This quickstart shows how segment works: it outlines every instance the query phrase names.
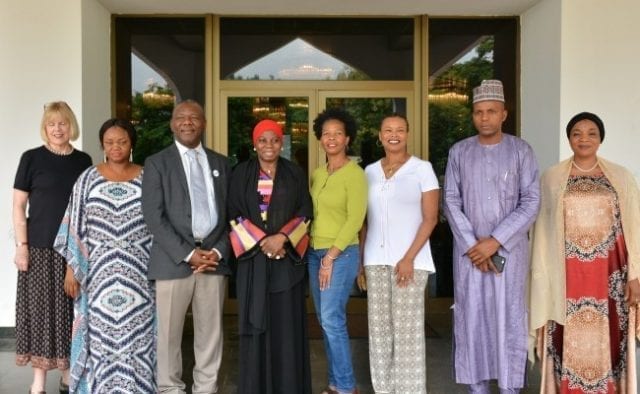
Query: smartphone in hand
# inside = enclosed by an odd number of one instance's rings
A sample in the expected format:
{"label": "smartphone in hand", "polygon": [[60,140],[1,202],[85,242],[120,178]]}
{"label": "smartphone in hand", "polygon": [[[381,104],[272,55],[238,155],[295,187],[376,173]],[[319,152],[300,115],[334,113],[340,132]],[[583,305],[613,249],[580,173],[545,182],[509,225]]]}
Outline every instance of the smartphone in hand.
{"label": "smartphone in hand", "polygon": [[495,254],[491,256],[491,260],[494,265],[499,273],[503,272],[506,261],[506,258],[496,253],[497,254]]}

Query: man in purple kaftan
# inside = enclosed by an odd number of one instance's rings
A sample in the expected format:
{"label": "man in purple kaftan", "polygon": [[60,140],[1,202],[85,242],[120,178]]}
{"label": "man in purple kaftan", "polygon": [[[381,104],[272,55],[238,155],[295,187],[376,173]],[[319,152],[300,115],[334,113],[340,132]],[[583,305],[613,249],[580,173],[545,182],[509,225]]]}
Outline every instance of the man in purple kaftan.
{"label": "man in purple kaftan", "polygon": [[[524,386],[527,355],[527,312],[525,304],[526,279],[529,271],[528,231],[539,210],[539,186],[537,162],[531,147],[519,138],[502,133],[502,125],[507,115],[504,105],[504,96],[500,80],[483,81],[474,91],[473,122],[479,134],[458,142],[450,149],[444,187],[444,211],[454,236],[454,370],[456,382],[469,385],[469,393],[489,393],[489,381],[496,378],[501,392],[508,393],[517,392]],[[495,252],[507,259],[503,271],[500,275],[490,258]]]}

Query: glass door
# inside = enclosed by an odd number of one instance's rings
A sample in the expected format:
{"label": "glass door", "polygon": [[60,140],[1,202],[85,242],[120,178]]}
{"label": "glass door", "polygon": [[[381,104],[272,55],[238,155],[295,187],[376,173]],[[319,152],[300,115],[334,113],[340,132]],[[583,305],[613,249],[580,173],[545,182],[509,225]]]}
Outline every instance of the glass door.
{"label": "glass door", "polygon": [[[376,143],[381,120],[387,115],[397,113],[413,120],[413,91],[349,91],[312,89],[279,91],[273,90],[228,90],[221,92],[220,125],[221,130],[219,151],[227,155],[233,165],[246,160],[254,154],[252,147],[252,129],[258,121],[268,118],[282,124],[285,132],[282,156],[300,165],[308,175],[316,168],[326,163],[325,156],[316,139],[312,129],[313,121],[317,114],[330,107],[338,107],[344,109],[353,115],[358,125],[358,136],[352,145],[349,155],[363,167],[381,158],[384,152],[380,146]],[[363,313],[366,309],[366,300],[354,285],[353,298],[348,307],[350,313]],[[419,127],[415,126],[409,144],[410,153],[417,153],[420,149],[420,136]],[[234,282],[229,282],[229,296],[226,307],[228,311],[236,311]],[[311,301],[308,299],[308,310],[312,310]],[[414,119],[413,124],[419,125],[418,121]]]}
{"label": "glass door", "polygon": [[282,94],[271,92],[226,92],[222,94],[222,103],[223,107],[221,113],[222,129],[226,130],[221,141],[232,166],[250,158],[253,153],[252,148],[252,134],[253,128],[259,121],[267,118],[275,121],[282,125],[284,131],[283,148],[281,156],[295,162],[308,174],[310,167],[309,133],[310,127],[310,106],[314,101],[310,92],[299,91]]}
{"label": "glass door", "polygon": [[[381,120],[387,115],[397,113],[412,119],[414,114],[412,100],[412,92],[402,91],[395,92],[361,91],[335,91],[313,90],[280,92],[268,91],[226,91],[221,94],[221,124],[222,134],[220,151],[226,154],[234,165],[249,158],[252,154],[251,132],[254,126],[260,120],[268,118],[280,123],[285,131],[283,157],[292,160],[303,168],[307,174],[326,162],[324,154],[318,144],[312,130],[313,119],[326,108],[337,107],[344,109],[353,115],[358,125],[358,136],[352,145],[349,155],[363,167],[381,158],[384,150],[377,144],[377,137]],[[409,142],[410,153],[417,153],[420,149],[421,133],[415,130]]]}
{"label": "glass door", "polygon": [[[350,157],[355,160],[363,167],[378,160],[385,154],[378,142],[378,134],[381,122],[384,117],[395,113],[406,116],[410,123],[414,113],[411,97],[413,92],[402,91],[394,92],[386,91],[382,92],[374,91],[319,91],[319,113],[327,108],[336,107],[346,110],[354,117],[358,126],[358,136],[351,146],[349,153]],[[420,132],[414,132],[409,142],[410,153],[419,151],[420,143]],[[316,145],[318,161],[317,166],[322,165],[326,162],[325,157],[320,148]]]}

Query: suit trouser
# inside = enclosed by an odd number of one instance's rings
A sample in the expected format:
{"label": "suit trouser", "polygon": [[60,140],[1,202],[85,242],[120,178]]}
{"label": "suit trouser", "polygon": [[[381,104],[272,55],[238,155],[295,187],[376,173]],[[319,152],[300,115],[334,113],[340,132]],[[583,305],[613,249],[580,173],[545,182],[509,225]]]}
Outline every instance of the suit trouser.
{"label": "suit trouser", "polygon": [[195,365],[193,371],[193,386],[192,390],[194,394],[209,394],[217,392],[217,379],[222,357],[223,336],[222,321],[222,313],[225,294],[226,280],[224,276],[199,273],[180,279],[156,280],[156,302],[158,321],[158,390],[162,393],[185,393],[186,386],[182,379],[182,363],[181,346],[185,316],[190,302],[192,307],[194,334],[194,345]]}

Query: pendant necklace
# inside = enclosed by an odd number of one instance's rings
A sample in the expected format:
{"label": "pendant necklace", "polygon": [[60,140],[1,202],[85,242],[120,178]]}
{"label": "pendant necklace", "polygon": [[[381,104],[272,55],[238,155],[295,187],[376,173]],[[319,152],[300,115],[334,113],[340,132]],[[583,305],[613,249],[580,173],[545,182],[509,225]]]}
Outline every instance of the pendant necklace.
{"label": "pendant necklace", "polygon": [[260,167],[261,171],[266,174],[271,178],[273,178],[273,174],[275,172],[271,169],[266,169],[262,167]]}
{"label": "pendant necklace", "polygon": [[[390,178],[394,173],[397,169],[407,162],[410,157],[410,156],[407,155],[401,160],[395,163],[387,163],[390,165],[386,166],[385,166],[383,162],[382,166],[383,170],[386,178]],[[383,161],[387,161],[389,160],[385,158]]]}

